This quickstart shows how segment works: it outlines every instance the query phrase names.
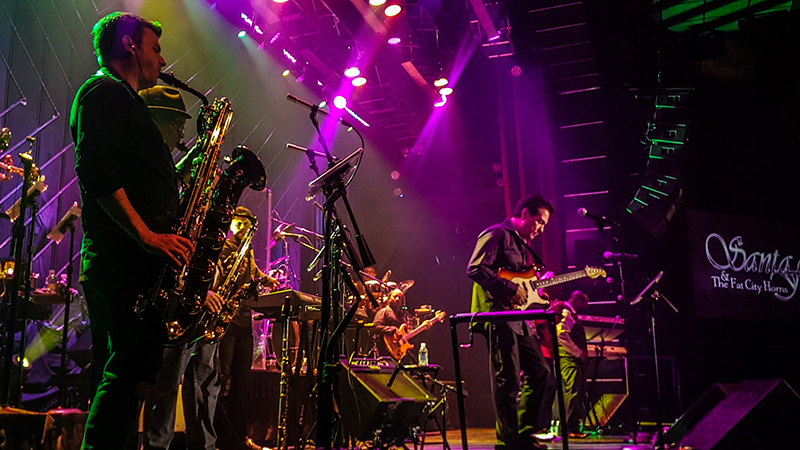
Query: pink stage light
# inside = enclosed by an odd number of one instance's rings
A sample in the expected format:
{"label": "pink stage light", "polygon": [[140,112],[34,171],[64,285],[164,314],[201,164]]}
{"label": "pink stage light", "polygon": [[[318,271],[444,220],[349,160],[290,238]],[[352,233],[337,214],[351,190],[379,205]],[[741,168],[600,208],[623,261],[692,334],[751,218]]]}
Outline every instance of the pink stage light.
{"label": "pink stage light", "polygon": [[281,33],[282,32],[278,31],[272,37],[269,42],[270,45],[275,43],[278,39],[280,37]]}
{"label": "pink stage light", "polygon": [[521,67],[516,65],[511,68],[511,72],[512,76],[518,77],[521,75],[522,71]]}
{"label": "pink stage light", "polygon": [[397,37],[392,37],[388,39],[387,42],[390,45],[397,45],[401,43],[401,38]]}
{"label": "pink stage light", "polygon": [[445,105],[447,101],[447,97],[446,95],[442,95],[441,97],[441,101],[436,103],[434,103],[434,107],[441,107]]}

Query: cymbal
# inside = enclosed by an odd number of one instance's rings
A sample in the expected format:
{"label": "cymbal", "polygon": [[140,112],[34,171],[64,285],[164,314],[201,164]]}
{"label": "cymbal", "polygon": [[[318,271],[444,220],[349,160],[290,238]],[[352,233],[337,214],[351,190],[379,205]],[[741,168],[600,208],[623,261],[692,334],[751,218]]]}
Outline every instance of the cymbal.
{"label": "cymbal", "polygon": [[398,283],[398,289],[399,289],[404,293],[414,285],[415,281],[413,279],[409,279]]}

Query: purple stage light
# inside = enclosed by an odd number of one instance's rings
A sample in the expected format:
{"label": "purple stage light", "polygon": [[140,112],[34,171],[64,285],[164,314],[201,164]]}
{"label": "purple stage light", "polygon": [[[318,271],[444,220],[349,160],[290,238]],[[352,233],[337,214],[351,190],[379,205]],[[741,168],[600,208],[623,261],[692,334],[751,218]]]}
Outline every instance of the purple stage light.
{"label": "purple stage light", "polygon": [[519,66],[516,65],[511,68],[511,74],[516,77],[520,76],[522,72],[522,70],[520,66]]}
{"label": "purple stage light", "polygon": [[387,43],[390,45],[397,45],[401,43],[401,38],[397,37],[392,37],[388,39]]}
{"label": "purple stage light", "polygon": [[272,37],[269,42],[269,44],[273,44],[277,41],[281,34],[280,30],[279,32],[278,30]]}

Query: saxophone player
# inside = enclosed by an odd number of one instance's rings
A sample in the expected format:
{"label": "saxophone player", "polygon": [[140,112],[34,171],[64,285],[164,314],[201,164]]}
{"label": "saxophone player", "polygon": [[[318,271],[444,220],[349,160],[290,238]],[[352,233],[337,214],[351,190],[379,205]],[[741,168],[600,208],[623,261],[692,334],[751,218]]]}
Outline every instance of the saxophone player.
{"label": "saxophone player", "polygon": [[[220,388],[216,366],[217,344],[199,341],[164,349],[162,365],[154,386],[145,399],[143,445],[145,450],[168,450],[173,439],[178,388],[183,377],[182,397],[186,429],[186,442],[188,450],[214,450],[216,446],[216,432],[213,426],[217,400]],[[179,90],[164,86],[157,86],[138,92],[150,110],[167,146],[171,151],[178,147],[184,136],[185,121],[192,116],[187,113],[183,98]],[[212,291],[208,291],[204,305],[207,310],[216,313],[222,309],[222,299]],[[183,161],[190,161],[194,152],[189,152]]]}
{"label": "saxophone player", "polygon": [[90,313],[96,389],[86,424],[83,445],[84,449],[134,449],[137,443],[137,417],[144,395],[155,380],[161,363],[162,347],[148,337],[134,309],[138,296],[157,284],[160,270],[166,260],[177,265],[186,263],[193,244],[188,240],[171,233],[179,201],[175,169],[170,153],[148,109],[136,92],[155,85],[162,67],[166,66],[159,41],[162,30],[159,24],[133,14],[114,12],[100,19],[92,30],[94,48],[101,68],[78,89],[71,109],[70,129],[76,152],[76,167],[83,206],[82,270],[80,278]]}
{"label": "saxophone player", "polygon": [[[248,412],[249,402],[249,391],[251,384],[251,368],[253,349],[251,310],[257,299],[256,283],[251,283],[250,288],[220,343],[219,351],[220,375],[222,388],[220,408],[229,418],[239,439],[247,448],[263,449],[249,437],[251,424]],[[237,250],[245,234],[254,224],[256,218],[248,208],[240,206],[235,209],[234,217],[231,223],[231,236],[224,245],[219,260],[222,263]],[[278,283],[259,269],[255,263],[252,247],[250,247],[246,256],[245,269],[236,281],[239,286],[252,281],[259,281],[273,287]]]}

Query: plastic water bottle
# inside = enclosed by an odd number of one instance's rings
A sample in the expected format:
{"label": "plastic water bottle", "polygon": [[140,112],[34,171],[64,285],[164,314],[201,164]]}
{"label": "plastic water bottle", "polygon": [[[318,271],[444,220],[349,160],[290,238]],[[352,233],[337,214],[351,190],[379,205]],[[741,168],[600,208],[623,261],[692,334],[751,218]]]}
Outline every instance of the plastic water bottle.
{"label": "plastic water bottle", "polygon": [[57,281],[55,273],[55,270],[50,269],[46,282],[45,288],[49,291],[54,293],[57,292]]}
{"label": "plastic water bottle", "polygon": [[429,366],[429,355],[426,343],[422,342],[420,345],[418,353],[418,366]]}

